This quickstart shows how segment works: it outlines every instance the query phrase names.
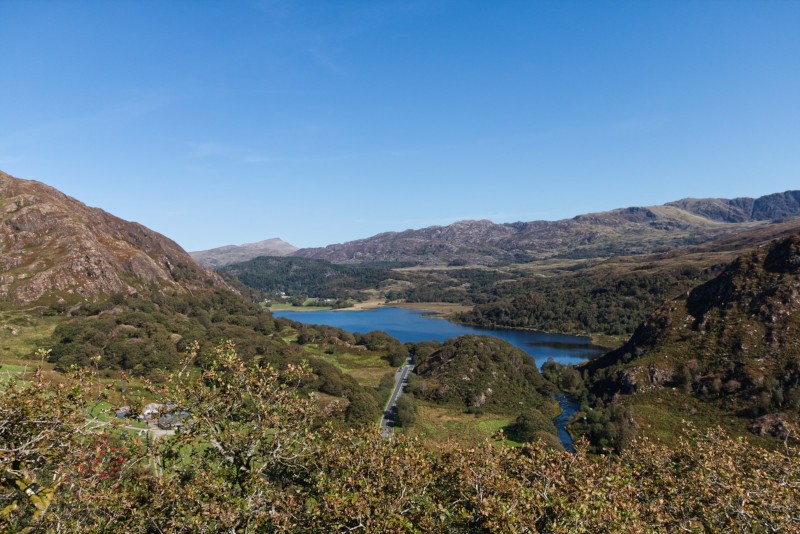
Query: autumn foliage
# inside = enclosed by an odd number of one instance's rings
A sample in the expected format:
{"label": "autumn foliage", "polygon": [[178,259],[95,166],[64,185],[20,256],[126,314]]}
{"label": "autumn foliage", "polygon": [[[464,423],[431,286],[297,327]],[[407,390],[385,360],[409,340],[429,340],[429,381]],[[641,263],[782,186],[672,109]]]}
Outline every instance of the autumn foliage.
{"label": "autumn foliage", "polygon": [[85,388],[51,387],[38,377],[29,384],[10,384],[0,402],[0,531],[120,531],[129,532],[270,531],[277,530],[327,532],[360,529],[371,532],[512,532],[785,531],[800,530],[800,456],[794,447],[765,451],[716,431],[702,434],[689,428],[676,447],[646,441],[636,442],[621,455],[592,455],[579,443],[575,454],[550,450],[536,443],[515,449],[488,443],[469,449],[457,447],[434,454],[418,441],[399,436],[384,441],[377,429],[337,430],[295,386],[308,370],[301,365],[282,371],[243,363],[230,343],[218,348],[212,366],[190,378],[176,374],[164,394],[192,414],[183,431],[155,442],[122,440],[115,425],[93,426],[84,417]]}

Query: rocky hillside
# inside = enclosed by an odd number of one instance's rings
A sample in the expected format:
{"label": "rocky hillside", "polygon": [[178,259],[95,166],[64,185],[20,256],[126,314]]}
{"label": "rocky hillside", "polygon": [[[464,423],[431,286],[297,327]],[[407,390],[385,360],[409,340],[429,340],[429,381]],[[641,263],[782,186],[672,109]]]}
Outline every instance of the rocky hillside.
{"label": "rocky hillside", "polygon": [[715,278],[663,306],[646,320],[623,347],[585,365],[591,377],[591,390],[607,399],[640,394],[663,388],[676,388],[734,414],[745,416],[752,420],[751,430],[779,435],[785,434],[787,421],[796,420],[800,411],[800,233],[740,257]]}
{"label": "rocky hillside", "polygon": [[178,292],[195,287],[225,284],[218,276],[200,267],[173,241],[139,224],[125,221],[96,208],[92,208],[42,183],[16,178],[0,171],[0,300],[16,305],[51,304],[57,301],[75,302],[95,299],[101,295],[122,294],[132,295],[149,288],[172,288]]}
{"label": "rocky hillside", "polygon": [[238,245],[230,245],[202,251],[190,252],[191,257],[201,265],[213,268],[217,268],[232,264],[246,261],[263,256],[287,256],[295,252],[298,248],[278,238],[273,238],[253,243]]}
{"label": "rocky hillside", "polygon": [[369,238],[320,248],[298,250],[293,255],[342,263],[372,262],[414,262],[427,265],[455,263],[492,265],[506,262],[523,262],[551,257],[590,258],[638,254],[661,251],[674,247],[702,243],[729,233],[755,228],[775,220],[800,216],[800,190],[757,198],[721,199],[686,199],[661,206],[628,208],[578,216],[569,220],[523,222],[498,225],[487,220],[458,222],[448,226],[435,226],[422,229],[383,233]]}

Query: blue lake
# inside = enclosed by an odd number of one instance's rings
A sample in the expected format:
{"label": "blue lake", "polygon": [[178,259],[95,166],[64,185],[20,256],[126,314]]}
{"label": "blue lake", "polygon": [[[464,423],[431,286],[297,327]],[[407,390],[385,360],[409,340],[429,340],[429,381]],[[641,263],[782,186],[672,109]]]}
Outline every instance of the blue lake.
{"label": "blue lake", "polygon": [[550,358],[564,365],[579,363],[595,355],[602,354],[604,349],[591,345],[590,339],[586,337],[518,330],[496,329],[487,329],[453,323],[444,319],[429,317],[430,313],[425,311],[386,307],[371,310],[355,311],[330,311],[308,312],[274,311],[273,315],[308,324],[324,324],[351,332],[364,333],[375,330],[384,331],[402,342],[416,342],[430,340],[443,341],[466,334],[489,335],[502,339],[523,350],[533,357],[539,367]]}

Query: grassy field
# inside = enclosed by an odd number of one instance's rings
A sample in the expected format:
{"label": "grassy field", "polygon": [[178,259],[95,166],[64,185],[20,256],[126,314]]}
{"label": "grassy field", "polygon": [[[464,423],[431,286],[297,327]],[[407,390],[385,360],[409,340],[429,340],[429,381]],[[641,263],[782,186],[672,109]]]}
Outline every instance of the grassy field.
{"label": "grassy field", "polygon": [[303,312],[326,311],[333,309],[329,306],[295,306],[291,304],[279,303],[274,303],[265,309],[272,311],[282,311]]}
{"label": "grassy field", "polygon": [[69,379],[60,373],[53,370],[53,365],[45,361],[21,358],[9,354],[0,355],[0,390],[12,379],[19,379],[24,384],[28,383],[30,378],[40,368],[45,379],[56,384],[64,383],[68,383]]}
{"label": "grassy field", "polygon": [[53,332],[59,322],[63,321],[63,317],[54,316],[50,317],[42,316],[34,312],[18,311],[10,311],[0,311],[0,362],[4,358],[24,358],[32,355],[37,349],[42,347],[44,343]]}
{"label": "grassy field", "polygon": [[403,302],[401,303],[393,303],[386,305],[388,306],[407,309],[429,311],[438,316],[442,316],[446,317],[458,313],[469,311],[473,308],[472,306],[453,303],[427,302],[412,303]]}
{"label": "grassy field", "polygon": [[710,430],[721,426],[730,436],[741,437],[756,445],[773,449],[779,442],[770,438],[755,435],[747,430],[748,420],[730,414],[720,410],[708,403],[703,402],[693,397],[671,389],[662,389],[637,395],[626,403],[630,407],[639,428],[639,432],[649,438],[669,444],[675,443],[676,439],[686,430],[689,424],[700,430]]}
{"label": "grassy field", "polygon": [[609,335],[600,333],[602,334],[593,334],[590,336],[592,344],[601,347],[613,350],[621,346],[628,340],[630,336],[624,335]]}
{"label": "grassy field", "polygon": [[388,373],[393,373],[394,369],[379,353],[364,351],[344,352],[333,354],[327,354],[316,345],[308,344],[302,347],[309,354],[329,362],[338,368],[344,373],[352,376],[359,384],[368,387],[377,388],[382,377]]}
{"label": "grassy field", "polygon": [[15,378],[20,378],[24,380],[25,375],[30,373],[35,368],[30,365],[6,363],[2,363],[0,366],[0,389],[2,389],[6,383]]}
{"label": "grassy field", "polygon": [[[418,410],[415,423],[408,429],[403,430],[407,435],[418,437],[433,449],[446,449],[455,445],[464,446],[474,446],[489,438],[499,430],[507,426],[512,422],[512,418],[503,415],[489,414],[477,415],[469,414],[450,408],[430,404],[417,400]],[[506,440],[507,444],[516,445],[516,443]]]}
{"label": "grassy field", "polygon": [[345,373],[354,377],[361,385],[374,388],[378,387],[381,378],[388,373],[393,373],[395,369],[390,366],[388,362],[375,353],[365,351],[362,353],[342,353],[334,355],[328,355],[329,360]]}
{"label": "grassy field", "polygon": [[[383,358],[381,353],[372,351],[351,349],[338,351],[332,354],[327,353],[324,349],[317,344],[308,343],[300,346],[309,356],[323,360],[335,366],[345,374],[352,376],[360,385],[371,388],[377,388],[382,378],[388,373],[394,373],[395,369]],[[281,337],[287,344],[297,340],[297,332],[291,329],[287,329],[281,332]],[[318,393],[317,395],[321,406],[328,404],[334,400],[343,400],[336,397],[331,397]]]}

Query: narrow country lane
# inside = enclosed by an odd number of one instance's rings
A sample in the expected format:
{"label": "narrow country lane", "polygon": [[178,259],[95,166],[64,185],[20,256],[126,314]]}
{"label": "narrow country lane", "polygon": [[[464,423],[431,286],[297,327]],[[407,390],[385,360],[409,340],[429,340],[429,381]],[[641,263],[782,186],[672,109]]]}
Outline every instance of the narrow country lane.
{"label": "narrow country lane", "polygon": [[411,358],[408,358],[406,364],[398,369],[395,375],[395,386],[384,413],[380,422],[383,437],[387,438],[391,436],[396,422],[396,404],[398,399],[407,385],[407,378],[413,367]]}

